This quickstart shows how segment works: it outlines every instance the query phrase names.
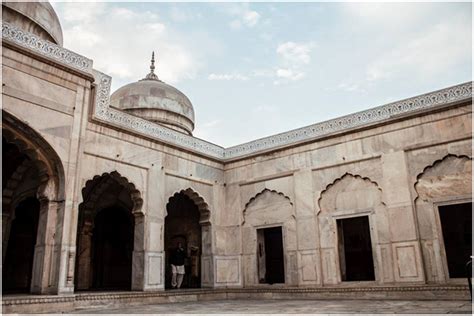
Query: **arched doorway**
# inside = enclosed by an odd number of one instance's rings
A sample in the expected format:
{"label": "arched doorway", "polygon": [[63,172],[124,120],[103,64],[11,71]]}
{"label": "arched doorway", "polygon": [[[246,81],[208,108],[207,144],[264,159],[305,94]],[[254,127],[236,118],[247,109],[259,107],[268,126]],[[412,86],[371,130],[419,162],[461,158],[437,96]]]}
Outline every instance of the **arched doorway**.
{"label": "arched doorway", "polygon": [[102,289],[129,289],[131,284],[131,270],[133,251],[133,235],[134,221],[130,212],[122,207],[112,206],[99,211],[95,219],[95,223],[92,238],[93,260],[93,288]]}
{"label": "arched doorway", "polygon": [[185,273],[181,288],[200,288],[202,283],[201,280],[201,255],[210,253],[209,230],[209,212],[207,204],[192,190],[188,189],[175,194],[170,198],[167,207],[167,215],[165,219],[165,289],[171,288],[171,279],[172,275],[170,258],[172,253],[176,248],[179,241],[183,246],[187,257],[185,261]]}
{"label": "arched doorway", "polygon": [[136,216],[138,216],[137,209],[141,207],[142,201],[137,190],[115,171],[98,176],[87,182],[83,190],[83,197],[84,201],[79,208],[79,218],[77,238],[77,248],[75,290],[131,290],[133,273],[132,263],[133,258]]}
{"label": "arched doorway", "polygon": [[33,266],[34,250],[36,242],[40,204],[36,197],[29,197],[20,202],[14,212],[14,217],[11,224],[8,245],[6,251],[5,262],[3,270],[3,293],[26,293],[30,291]]}
{"label": "arched doorway", "polygon": [[54,150],[42,136],[25,124],[7,112],[2,111],[2,229],[3,293],[57,293],[59,286],[58,282],[59,278],[60,254],[53,250],[62,243],[62,226],[60,221],[63,217],[64,205],[64,172],[61,161]]}

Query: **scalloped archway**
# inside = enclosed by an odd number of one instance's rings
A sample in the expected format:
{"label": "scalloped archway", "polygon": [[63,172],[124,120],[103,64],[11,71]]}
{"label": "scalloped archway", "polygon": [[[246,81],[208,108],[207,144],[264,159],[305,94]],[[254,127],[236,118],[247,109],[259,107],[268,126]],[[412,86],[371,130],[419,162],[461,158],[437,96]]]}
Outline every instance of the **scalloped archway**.
{"label": "scalloped archway", "polygon": [[443,157],[434,161],[423,169],[417,176],[414,185],[415,196],[414,202],[421,243],[423,262],[426,273],[426,277],[429,282],[449,282],[464,272],[465,263],[472,251],[472,243],[466,242],[472,240],[467,236],[472,233],[471,221],[472,215],[472,158],[464,155],[447,154]]}
{"label": "scalloped archway", "polygon": [[172,195],[168,200],[166,207],[166,213],[164,231],[165,267],[165,288],[170,288],[172,279],[171,268],[172,254],[175,250],[177,243],[181,242],[185,249],[189,258],[185,265],[186,274],[184,276],[182,286],[184,288],[194,288],[210,286],[212,282],[210,278],[212,272],[210,270],[212,259],[212,239],[210,215],[211,217],[209,206],[201,195],[191,188],[187,188]]}
{"label": "scalloped archway", "polygon": [[[338,284],[349,279],[362,277],[364,279],[381,281],[385,276],[385,280],[393,280],[394,276],[390,271],[382,275],[376,252],[377,247],[383,243],[388,244],[389,240],[380,238],[385,236],[384,232],[389,231],[388,224],[383,220],[389,216],[383,198],[382,190],[377,183],[369,178],[356,174],[346,173],[329,183],[319,196],[317,200],[317,213],[320,235],[321,259],[323,264],[322,273],[322,281],[326,284]],[[360,252],[350,256],[353,260],[346,261],[348,251],[353,251],[345,244],[344,231],[353,235],[346,240],[365,240],[356,247]],[[356,275],[348,276],[347,271],[354,271],[355,265],[357,269]],[[391,265],[391,262],[387,262],[387,266]],[[351,230],[356,227],[356,230]]]}
{"label": "scalloped archway", "polygon": [[[245,272],[243,276],[244,286],[253,286],[263,283],[268,283],[276,280],[290,286],[296,285],[298,281],[291,268],[296,266],[297,251],[296,222],[295,211],[293,203],[289,197],[283,193],[266,188],[257,193],[246,203],[242,212],[241,223],[242,264]],[[266,262],[271,262],[270,258],[266,256],[271,253],[274,255],[272,257],[274,269],[270,269]],[[266,234],[272,235],[277,238],[271,238],[267,240]],[[266,253],[271,248],[277,251]],[[273,247],[268,247],[269,243],[273,243]]]}
{"label": "scalloped archway", "polygon": [[[4,154],[4,168],[2,192],[3,260],[6,265],[11,261],[8,257],[10,235],[18,230],[14,227],[21,224],[15,220],[17,206],[23,208],[27,200],[36,199],[37,202],[33,202],[27,205],[39,205],[39,216],[37,228],[30,230],[33,246],[30,281],[22,287],[25,291],[39,294],[48,293],[56,293],[58,289],[60,258],[59,252],[54,252],[53,249],[58,248],[62,239],[62,224],[57,221],[64,218],[64,171],[61,159],[50,144],[36,131],[29,126],[6,111],[2,110],[2,127],[4,150],[10,149]],[[21,262],[12,264],[15,270],[25,265]],[[3,270],[9,277],[16,274],[8,269]],[[17,240],[14,235],[12,241]],[[18,220],[25,217],[21,215]]]}
{"label": "scalloped archway", "polygon": [[[80,290],[98,289],[103,290],[121,290],[142,289],[137,287],[141,274],[138,267],[132,266],[133,258],[141,251],[144,231],[143,213],[142,209],[143,201],[140,192],[136,189],[135,185],[117,171],[95,175],[92,179],[87,181],[82,191],[83,201],[79,206],[79,217],[76,241],[77,245],[75,289]],[[138,245],[141,249],[135,249]]]}

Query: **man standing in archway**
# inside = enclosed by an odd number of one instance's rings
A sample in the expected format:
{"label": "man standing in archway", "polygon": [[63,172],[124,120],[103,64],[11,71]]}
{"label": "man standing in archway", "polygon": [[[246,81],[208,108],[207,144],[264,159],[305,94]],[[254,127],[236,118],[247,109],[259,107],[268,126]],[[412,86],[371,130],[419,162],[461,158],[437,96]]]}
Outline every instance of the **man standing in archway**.
{"label": "man standing in archway", "polygon": [[171,262],[172,274],[172,278],[171,282],[172,288],[180,288],[184,277],[185,271],[184,263],[185,263],[186,254],[181,242],[177,242],[177,248],[173,250],[170,260]]}

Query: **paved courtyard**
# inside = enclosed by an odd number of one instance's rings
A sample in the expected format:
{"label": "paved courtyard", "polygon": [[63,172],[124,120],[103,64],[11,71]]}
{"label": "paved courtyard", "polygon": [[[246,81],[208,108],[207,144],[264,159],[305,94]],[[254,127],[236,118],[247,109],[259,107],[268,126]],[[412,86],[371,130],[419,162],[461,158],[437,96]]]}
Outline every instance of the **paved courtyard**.
{"label": "paved courtyard", "polygon": [[211,313],[255,313],[259,314],[268,313],[334,313],[338,314],[347,313],[361,313],[366,314],[381,313],[436,314],[441,313],[470,314],[472,309],[471,301],[408,301],[386,300],[224,300],[222,301],[210,301],[188,302],[133,306],[119,308],[85,309],[79,310],[75,312],[88,314],[101,313],[163,314],[172,313],[177,313],[181,314],[190,313],[204,314]]}

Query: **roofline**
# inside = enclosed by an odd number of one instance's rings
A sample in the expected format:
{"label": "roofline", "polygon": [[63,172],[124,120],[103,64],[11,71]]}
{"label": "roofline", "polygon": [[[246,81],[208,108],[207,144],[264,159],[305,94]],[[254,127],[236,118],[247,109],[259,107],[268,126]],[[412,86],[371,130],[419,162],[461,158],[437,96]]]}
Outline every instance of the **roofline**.
{"label": "roofline", "polygon": [[226,148],[198,138],[184,134],[156,123],[151,122],[114,108],[110,106],[111,77],[96,70],[92,69],[92,60],[52,43],[42,39],[32,33],[26,32],[10,24],[2,22],[2,42],[22,49],[30,54],[39,55],[42,59],[70,69],[80,74],[93,77],[96,85],[96,95],[94,100],[92,119],[106,125],[140,135],[195,154],[213,160],[224,163],[245,159],[253,156],[285,149],[294,146],[363,129],[370,128],[381,124],[385,124],[408,117],[472,101],[472,81],[467,82],[376,107],[270,136],[257,139],[249,142]]}

